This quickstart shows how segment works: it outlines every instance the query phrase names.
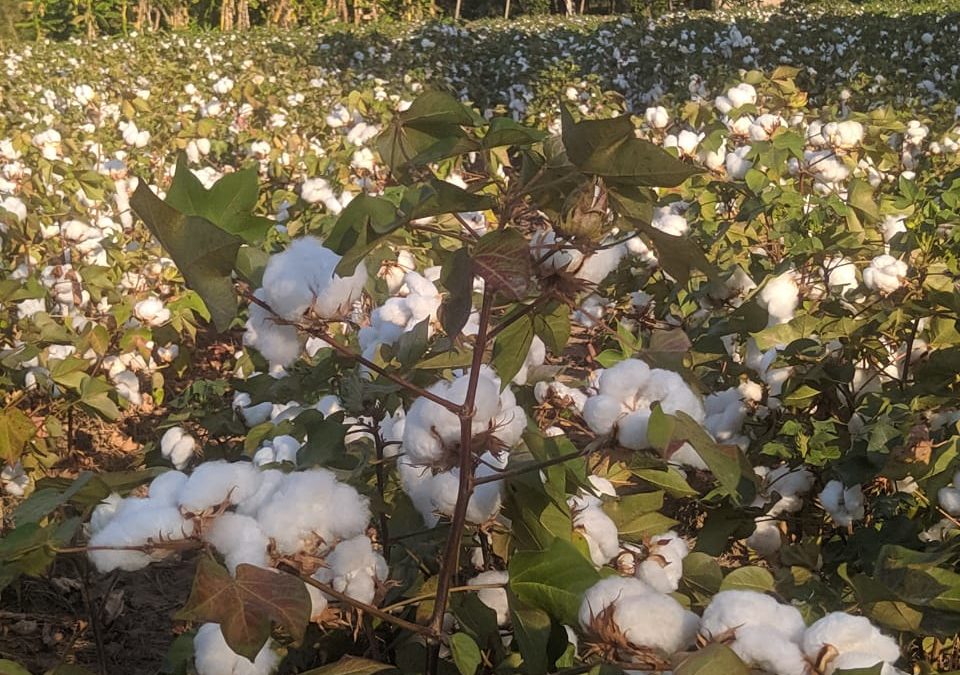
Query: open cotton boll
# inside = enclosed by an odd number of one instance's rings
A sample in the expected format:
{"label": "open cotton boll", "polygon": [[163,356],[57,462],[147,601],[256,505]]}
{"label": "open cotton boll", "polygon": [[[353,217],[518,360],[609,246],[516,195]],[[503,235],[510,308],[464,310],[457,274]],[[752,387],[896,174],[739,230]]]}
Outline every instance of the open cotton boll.
{"label": "open cotton boll", "polygon": [[178,506],[180,502],[182,489],[186,484],[189,477],[179,470],[172,470],[161,474],[150,483],[148,495],[151,501],[170,506]]}
{"label": "open cotton boll", "polygon": [[689,225],[686,218],[682,215],[677,214],[672,211],[670,207],[662,207],[655,210],[651,225],[655,228],[667,234],[679,237],[685,235],[689,230]]}
{"label": "open cotton boll", "polygon": [[668,111],[662,106],[656,106],[647,108],[644,115],[645,120],[650,127],[654,129],[664,129],[669,125],[670,119]]}
{"label": "open cotton boll", "polygon": [[274,651],[275,643],[269,638],[253,661],[237,654],[227,645],[219,625],[214,623],[206,623],[200,627],[193,641],[195,665],[198,675],[270,675],[275,672],[280,662],[280,656]]}
{"label": "open cotton boll", "polygon": [[342,278],[334,271],[341,257],[324,246],[318,238],[306,236],[294,240],[286,250],[271,257],[264,271],[262,285],[263,299],[275,313],[289,320],[297,320],[309,309],[325,320],[339,318],[350,309],[354,301],[361,295],[367,276],[365,267],[361,264],[356,267],[352,275]]}
{"label": "open cotton boll", "polygon": [[170,460],[176,469],[181,469],[185,467],[193,456],[196,448],[196,440],[181,427],[177,426],[169,429],[165,432],[161,439],[161,452],[162,456]]}
{"label": "open cotton boll", "polygon": [[895,258],[887,253],[873,259],[870,264],[863,272],[863,280],[868,289],[878,292],[884,296],[894,292],[900,288],[906,278],[908,267],[906,263]]}
{"label": "open cotton boll", "polygon": [[755,519],[755,530],[746,538],[745,542],[748,547],[757,553],[763,556],[768,556],[773,554],[781,548],[782,544],[782,535],[778,521],[773,519],[769,516],[760,516]]}
{"label": "open cotton boll", "polygon": [[272,499],[274,494],[285,479],[286,473],[278,469],[265,469],[259,470],[260,476],[259,485],[254,493],[245,499],[237,507],[237,513],[244,515],[256,515],[262,506]]}
{"label": "open cotton boll", "polygon": [[906,215],[901,215],[887,214],[884,218],[879,227],[884,241],[888,248],[893,239],[899,235],[908,232],[905,223],[906,219]]}
{"label": "open cotton boll", "polygon": [[859,484],[846,488],[838,479],[828,482],[819,496],[824,509],[828,512],[835,524],[840,527],[849,527],[856,521],[862,520],[865,514],[862,489]]}
{"label": "open cotton boll", "polygon": [[389,570],[386,561],[381,554],[375,551],[369,538],[364,534],[339,542],[325,560],[326,566],[315,573],[313,577],[360,602],[371,604],[375,598],[377,585],[388,578]]}
{"label": "open cotton boll", "polygon": [[[892,664],[900,658],[900,650],[896,641],[882,633],[866,617],[849,615],[843,612],[833,612],[813,623],[802,635],[802,648],[807,658],[816,661],[825,647],[830,644],[838,652],[837,658],[845,654],[859,653],[871,655],[875,659],[872,663],[882,662]],[[835,663],[828,665],[827,675],[836,669]]]}
{"label": "open cotton boll", "polygon": [[561,408],[572,407],[576,410],[582,412],[587,401],[587,397],[583,392],[556,381],[551,382],[541,381],[534,384],[534,395],[538,403],[543,404],[549,401],[556,401]]}
{"label": "open cotton boll", "polygon": [[634,647],[655,649],[666,655],[670,655],[695,643],[699,627],[699,619],[696,614],[687,610],[671,596],[657,593],[648,593],[644,595],[628,595],[615,601],[612,619],[627,641]]}
{"label": "open cotton boll", "polygon": [[122,496],[116,492],[112,492],[93,509],[89,523],[91,534],[95,534],[103,529],[114,517],[121,503],[124,501]]}
{"label": "open cotton boll", "polygon": [[790,640],[774,626],[747,625],[736,628],[736,639],[728,645],[746,665],[762,670],[773,675],[810,675],[810,667],[798,644]]}
{"label": "open cotton boll", "polygon": [[799,301],[799,288],[796,281],[796,274],[792,269],[769,280],[760,291],[759,298],[760,303],[768,310],[768,327],[789,322],[794,317]]}
{"label": "open cotton boll", "polygon": [[177,507],[155,503],[151,500],[139,500],[137,508],[124,509],[122,504],[107,525],[93,535],[89,542],[88,557],[102,574],[117,569],[132,571],[142,569],[152,562],[163,559],[169,554],[170,550],[158,549],[150,554],[141,551],[104,548],[98,547],[119,547],[142,546],[150,542],[173,541],[185,539],[193,534],[194,522],[185,518]]}
{"label": "open cotton boll", "polygon": [[635,596],[647,597],[657,592],[643,582],[633,577],[612,576],[603,579],[596,583],[585,591],[578,612],[578,620],[582,629],[590,633],[594,620],[599,616],[612,604],[623,598]]}
{"label": "open cotton boll", "polygon": [[709,639],[719,639],[726,635],[734,633],[743,626],[754,626],[775,628],[789,641],[799,644],[804,634],[806,626],[800,612],[793,606],[781,604],[774,598],[760,592],[745,590],[728,590],[717,593],[704,611],[701,622],[700,633]]}
{"label": "open cotton boll", "polygon": [[477,591],[477,597],[481,602],[496,613],[497,622],[500,627],[507,625],[510,621],[508,598],[505,587],[509,580],[508,572],[495,570],[481,573],[466,582],[468,586],[479,586],[497,584],[504,586],[504,588],[482,588]]}
{"label": "open cotton boll", "polygon": [[[283,368],[291,364],[300,355],[301,343],[295,327],[276,323],[272,315],[264,308],[256,304],[250,304],[249,309],[249,317],[246,323],[243,339],[244,345],[257,349],[270,363],[272,369]],[[261,288],[253,294],[263,301],[265,295]]]}
{"label": "open cotton boll", "polygon": [[546,346],[538,336],[534,336],[531,342],[528,352],[520,369],[514,377],[512,381],[518,385],[522,385],[527,384],[529,372],[531,368],[542,365],[546,357]]}
{"label": "open cotton boll", "polygon": [[853,262],[842,256],[836,256],[829,259],[825,262],[826,278],[828,287],[833,291],[843,295],[849,290],[856,288],[857,284],[856,266]]}
{"label": "open cotton boll", "polygon": [[648,557],[637,565],[635,575],[656,590],[663,593],[670,593],[677,590],[683,573],[683,559],[689,554],[689,548],[686,542],[673,531],[669,531],[663,534],[652,537],[648,546]]}
{"label": "open cotton boll", "polygon": [[265,567],[269,565],[268,549],[269,541],[254,518],[234,513],[224,513],[217,517],[203,533],[204,539],[216,549],[224,557],[224,561],[231,574],[235,574],[237,565],[244,563]]}
{"label": "open cotton boll", "polygon": [[229,462],[222,460],[203,463],[194,470],[182,488],[180,506],[188,512],[199,513],[228,502],[234,505],[238,505],[257,492],[262,475],[251,462]]}
{"label": "open cotton boll", "polygon": [[268,501],[258,510],[256,517],[264,533],[275,541],[279,552],[285,555],[295,554],[318,540],[329,546],[339,540],[351,538],[362,534],[368,525],[370,517],[368,500],[350,486],[339,482],[333,472],[317,468],[306,471],[287,474]]}
{"label": "open cotton boll", "polygon": [[576,497],[572,497],[566,500],[572,512],[572,524],[574,529],[582,534],[587,543],[592,561],[598,567],[607,563],[620,552],[619,534],[616,524],[603,510],[599,501],[595,498],[584,499]]}
{"label": "open cotton boll", "polygon": [[876,656],[876,654],[864,652],[850,652],[841,654],[829,662],[823,675],[831,675],[839,671],[845,672],[860,669],[868,669],[878,665],[882,665],[878,675],[906,675],[904,672],[898,669],[890,663],[883,661]]}
{"label": "open cotton boll", "polygon": [[600,394],[587,399],[583,406],[583,416],[589,427],[598,434],[608,434],[612,432],[615,424],[626,412],[622,403],[615,397]]}
{"label": "open cotton boll", "polygon": [[727,154],[723,164],[731,180],[742,180],[753,166],[754,162],[747,158],[751,150],[751,146],[743,146]]}

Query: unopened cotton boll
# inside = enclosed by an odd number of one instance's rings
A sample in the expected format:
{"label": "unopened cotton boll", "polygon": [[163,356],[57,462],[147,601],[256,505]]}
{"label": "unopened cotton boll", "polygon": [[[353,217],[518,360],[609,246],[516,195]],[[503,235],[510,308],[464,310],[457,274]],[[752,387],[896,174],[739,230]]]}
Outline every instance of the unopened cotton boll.
{"label": "unopened cotton boll", "polygon": [[863,272],[864,284],[871,290],[876,291],[883,295],[887,295],[894,292],[900,288],[906,278],[908,267],[906,263],[895,258],[887,253],[873,259],[870,264]]}
{"label": "unopened cotton boll", "polygon": [[162,456],[170,460],[176,469],[181,469],[188,464],[194,453],[196,448],[196,440],[182,428],[178,426],[170,428],[166,431],[161,439],[161,452]]}
{"label": "unopened cotton boll", "polygon": [[482,603],[495,612],[498,625],[502,627],[510,623],[509,607],[506,586],[509,580],[508,572],[495,570],[481,573],[466,582],[468,586],[499,585],[503,588],[482,588],[477,591],[477,597]]}
{"label": "unopened cotton boll", "polygon": [[272,639],[268,639],[253,661],[237,654],[228,646],[218,624],[208,623],[200,627],[193,641],[195,666],[199,675],[272,675],[280,663],[280,657],[274,650],[275,644]]}

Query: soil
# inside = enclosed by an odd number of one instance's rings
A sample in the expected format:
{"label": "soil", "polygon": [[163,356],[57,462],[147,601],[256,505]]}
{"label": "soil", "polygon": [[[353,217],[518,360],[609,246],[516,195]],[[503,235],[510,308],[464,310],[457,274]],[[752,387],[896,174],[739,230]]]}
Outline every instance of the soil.
{"label": "soil", "polygon": [[[90,567],[84,554],[61,554],[44,577],[21,578],[0,592],[0,658],[15,661],[37,675],[64,665],[80,666],[97,675],[141,675],[176,672],[164,664],[174,638],[190,629],[190,624],[174,619],[175,612],[185,604],[193,580],[194,563],[174,557],[137,572],[117,572],[103,576]],[[139,410],[128,412],[114,424],[79,415],[75,416],[72,442],[58,449],[60,459],[47,475],[72,478],[83,471],[108,472],[137,470],[144,466],[144,444],[157,439],[170,411],[147,400]],[[238,342],[224,341],[221,336],[200,331],[189,370],[178,380],[167,374],[165,397],[168,401],[182,392],[187,384],[202,378],[221,379]],[[4,532],[12,525],[7,519],[16,507],[17,500],[3,496]],[[61,675],[82,675],[73,670]]]}

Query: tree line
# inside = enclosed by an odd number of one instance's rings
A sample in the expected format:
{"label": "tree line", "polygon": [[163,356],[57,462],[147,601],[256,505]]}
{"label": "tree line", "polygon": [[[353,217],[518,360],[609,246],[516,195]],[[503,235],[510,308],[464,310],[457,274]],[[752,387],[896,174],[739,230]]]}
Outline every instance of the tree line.
{"label": "tree line", "polygon": [[260,25],[286,28],[332,22],[359,24],[375,21],[416,21],[434,18],[474,19],[499,16],[508,17],[524,14],[608,14],[631,12],[654,16],[662,12],[694,8],[708,9],[725,0],[0,0],[0,40],[87,37],[143,31],[198,29],[243,30]]}

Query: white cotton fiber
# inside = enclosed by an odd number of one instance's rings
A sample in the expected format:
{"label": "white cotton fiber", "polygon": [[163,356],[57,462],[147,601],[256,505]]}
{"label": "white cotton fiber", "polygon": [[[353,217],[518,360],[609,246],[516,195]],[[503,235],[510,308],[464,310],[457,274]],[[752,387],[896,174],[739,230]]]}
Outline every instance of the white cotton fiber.
{"label": "white cotton fiber", "polygon": [[251,462],[230,462],[219,460],[204,463],[196,468],[182,488],[180,506],[188,512],[199,513],[228,502],[233,505],[240,504],[257,491],[261,475]]}
{"label": "white cotton fiber", "polygon": [[699,620],[696,614],[686,609],[670,596],[657,593],[650,593],[643,595],[629,595],[615,600],[613,620],[628,642],[635,647],[656,649],[667,655],[671,655],[680,650],[690,646],[695,642],[699,627]]}
{"label": "white cotton fiber", "polygon": [[908,267],[906,263],[897,259],[890,255],[885,254],[872,259],[870,265],[863,272],[864,284],[871,290],[876,291],[883,295],[888,295],[902,286],[907,275]]}
{"label": "white cotton fiber", "polygon": [[[891,664],[900,658],[900,650],[895,640],[883,634],[865,617],[849,615],[843,612],[833,612],[818,620],[807,629],[802,638],[802,648],[808,659],[816,660],[825,646],[830,645],[838,651],[838,657],[852,653],[868,654],[875,659],[874,663],[881,661]],[[833,667],[828,672],[833,672]]]}
{"label": "white cotton fiber", "polygon": [[759,301],[767,309],[769,326],[786,323],[793,319],[799,300],[799,290],[796,280],[796,273],[791,270],[770,279],[759,292]]}
{"label": "white cotton fiber", "polygon": [[232,575],[238,564],[245,563],[267,568],[269,560],[267,553],[269,542],[256,520],[250,517],[234,513],[224,513],[215,519],[203,533],[205,540],[213,546],[224,558],[225,563]]}
{"label": "white cotton fiber", "polygon": [[149,498],[157,503],[169,506],[178,506],[180,502],[182,489],[186,484],[188,480],[188,476],[180,471],[173,470],[161,474],[150,483],[149,490]]}
{"label": "white cotton fiber", "polygon": [[[496,613],[497,622],[499,626],[506,626],[510,620],[509,608],[507,592],[505,588],[485,588],[477,591],[477,596],[480,601]],[[504,586],[509,582],[509,574],[505,571],[488,571],[479,574],[475,577],[467,581],[467,585],[471,586],[497,584]]]}
{"label": "white cotton fiber", "polygon": [[774,675],[809,675],[810,671],[809,666],[798,644],[790,640],[774,626],[748,625],[736,629],[736,639],[728,646],[748,665]]}
{"label": "white cotton fiber", "polygon": [[593,563],[598,567],[607,563],[620,552],[619,535],[617,527],[613,520],[605,513],[600,505],[600,501],[595,498],[591,501],[579,500],[575,496],[567,500],[571,510],[573,527],[583,535],[587,542]]}
{"label": "white cotton fiber", "polygon": [[90,559],[101,573],[119,569],[127,571],[135,571],[167,556],[170,552],[161,548],[149,554],[141,551],[112,549],[95,550],[99,547],[142,546],[150,542],[173,541],[188,538],[193,532],[193,522],[184,518],[178,508],[155,503],[147,499],[139,500],[137,508],[124,509],[120,508],[107,525],[91,537],[88,545],[92,548],[88,553]]}
{"label": "white cotton fiber", "polygon": [[367,278],[366,271],[362,264],[357,266],[351,276],[343,278],[333,272],[340,260],[340,256],[324,246],[320,240],[313,237],[305,236],[294,240],[286,250],[271,257],[264,272],[262,284],[264,299],[274,312],[289,320],[298,320],[309,308],[321,318],[336,319],[348,312],[354,300],[359,298]]}
{"label": "white cotton fiber", "polygon": [[838,480],[833,480],[828,482],[819,496],[824,509],[828,512],[836,525],[840,527],[850,527],[852,523],[863,519],[865,514],[863,495],[861,486],[857,484],[847,488]]}
{"label": "white cotton fiber", "polygon": [[181,427],[177,426],[169,429],[165,432],[161,439],[161,453],[163,457],[169,459],[176,469],[182,469],[188,464],[196,449],[196,440]]}
{"label": "white cotton fiber", "polygon": [[257,512],[256,517],[264,533],[274,540],[280,553],[289,555],[297,552],[316,537],[329,547],[342,539],[351,538],[363,533],[370,518],[368,501],[352,487],[339,482],[331,471],[319,468],[285,475],[269,500]]}
{"label": "white cotton fiber", "polygon": [[709,639],[716,639],[734,632],[740,627],[754,625],[764,627],[774,627],[791,642],[799,643],[806,627],[801,614],[795,607],[778,603],[773,597],[755,591],[739,590],[727,590],[716,594],[704,612],[701,623],[701,633]]}
{"label": "white cotton fiber", "polygon": [[592,622],[613,603],[625,597],[640,595],[644,596],[656,593],[653,589],[643,582],[633,577],[612,576],[603,579],[592,586],[585,592],[578,612],[578,620],[582,629],[589,632]]}
{"label": "white cotton fiber", "polygon": [[373,550],[372,543],[366,535],[360,535],[338,543],[332,552],[325,558],[325,565],[314,574],[314,578],[326,584],[360,602],[371,604],[374,600],[378,583],[385,581],[389,574],[387,563],[381,554]]}
{"label": "white cotton fiber", "polygon": [[662,593],[670,593],[677,590],[683,573],[683,559],[689,554],[689,548],[686,542],[673,531],[669,531],[663,534],[651,537],[648,547],[648,557],[636,566],[635,576],[656,590]]}
{"label": "white cotton fiber", "polygon": [[275,645],[272,639],[268,639],[253,662],[233,652],[227,644],[218,624],[209,623],[201,625],[194,639],[194,653],[195,665],[198,675],[272,675],[280,663],[280,656],[273,651]]}

